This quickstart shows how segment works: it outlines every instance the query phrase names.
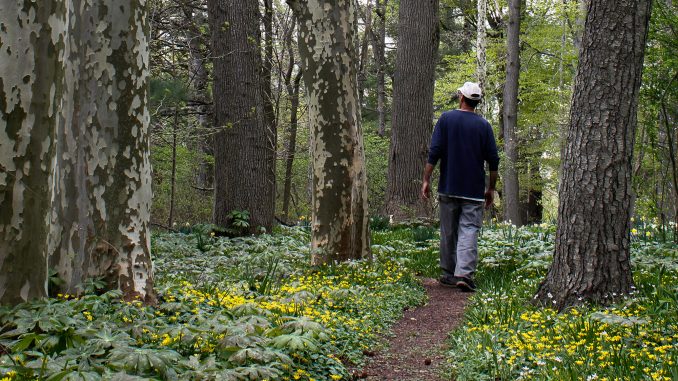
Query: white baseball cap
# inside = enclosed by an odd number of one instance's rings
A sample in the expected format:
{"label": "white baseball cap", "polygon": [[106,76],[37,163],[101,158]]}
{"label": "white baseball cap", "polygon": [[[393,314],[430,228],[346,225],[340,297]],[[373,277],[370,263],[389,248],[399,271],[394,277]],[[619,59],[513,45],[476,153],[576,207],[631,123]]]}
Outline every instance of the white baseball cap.
{"label": "white baseball cap", "polygon": [[457,90],[466,98],[472,100],[480,100],[482,97],[482,91],[480,87],[477,83],[470,82],[466,82]]}

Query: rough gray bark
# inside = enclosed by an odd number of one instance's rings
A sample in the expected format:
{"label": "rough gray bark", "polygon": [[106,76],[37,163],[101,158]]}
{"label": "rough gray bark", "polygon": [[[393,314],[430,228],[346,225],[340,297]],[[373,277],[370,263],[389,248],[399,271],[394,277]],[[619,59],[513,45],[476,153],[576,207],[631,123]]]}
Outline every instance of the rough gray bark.
{"label": "rough gray bark", "polygon": [[311,128],[311,153],[313,162],[312,217],[312,264],[316,265],[351,259],[369,257],[370,251],[367,210],[367,192],[364,154],[357,81],[357,5],[354,0],[343,0],[332,2],[321,0],[287,0],[299,24],[299,48],[302,64],[304,82],[309,96],[308,109]]}
{"label": "rough gray bark", "polygon": [[519,185],[517,166],[518,157],[517,122],[517,116],[518,87],[520,67],[520,47],[519,43],[521,8],[521,0],[509,0],[509,18],[507,32],[507,46],[506,79],[503,96],[503,124],[504,148],[506,156],[505,165],[505,172],[502,178],[503,185],[504,215],[505,220],[510,221],[519,227],[524,223],[520,212]]}
{"label": "rough gray bark", "polygon": [[435,65],[439,40],[438,19],[439,0],[402,0],[399,7],[398,45],[396,57],[396,67],[393,85],[394,89],[391,140],[388,162],[389,162],[385,212],[393,216],[395,220],[403,220],[415,217],[426,217],[431,213],[429,205],[419,197],[421,185],[421,174],[427,159],[428,146],[433,126],[433,97],[435,77]]}
{"label": "rough gray bark", "polygon": [[17,1],[3,1],[0,5],[0,90],[0,304],[14,304],[47,296],[47,251],[49,230],[48,219],[50,200],[50,173],[52,166],[55,132],[58,121],[57,115],[61,97],[64,73],[64,60],[60,52],[67,41],[66,2],[58,0],[44,1],[39,3],[29,0]]}
{"label": "rough gray bark", "polygon": [[234,210],[250,212],[250,232],[256,232],[257,227],[263,227],[270,231],[273,222],[275,202],[274,184],[270,179],[274,169],[275,149],[273,131],[265,124],[261,80],[261,61],[259,23],[259,5],[257,0],[238,1],[234,0],[208,0],[208,13],[212,39],[214,84],[213,89],[215,126],[217,130],[214,141],[215,177],[214,223],[226,227],[229,223],[229,213]]}
{"label": "rough gray bark", "polygon": [[146,6],[135,0],[90,2],[83,0],[73,0],[69,15],[69,41],[65,50],[68,61],[62,109],[62,122],[57,132],[57,138],[50,240],[51,262],[65,282],[63,291],[76,294],[78,286],[87,278],[104,277],[110,288],[120,289],[126,299],[139,298],[151,304],[155,300],[150,249],[151,178],[149,129],[150,115],[147,105],[149,76],[149,27]]}
{"label": "rough gray bark", "polygon": [[591,0],[588,7],[579,65],[575,81],[568,137],[563,163],[555,253],[551,269],[535,297],[542,303],[560,309],[587,301],[606,303],[630,291],[632,276],[629,255],[629,232],[630,228],[632,157],[635,134],[637,104],[651,4],[651,0]]}

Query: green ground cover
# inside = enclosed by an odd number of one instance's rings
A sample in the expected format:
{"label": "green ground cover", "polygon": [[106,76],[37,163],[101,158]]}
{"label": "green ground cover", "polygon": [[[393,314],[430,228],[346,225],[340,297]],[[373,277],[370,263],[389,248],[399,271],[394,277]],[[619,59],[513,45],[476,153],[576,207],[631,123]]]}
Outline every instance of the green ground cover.
{"label": "green ground cover", "polygon": [[[379,336],[402,314],[403,308],[423,303],[425,295],[415,276],[437,277],[438,241],[436,228],[408,226],[388,230],[376,220],[372,239],[375,262],[350,262],[340,266],[309,269],[309,235],[306,227],[280,228],[271,235],[230,239],[211,236],[207,227],[193,226],[178,234],[158,234],[153,237],[154,262],[159,302],[153,308],[136,302],[121,302],[117,292],[98,293],[96,281],[89,284],[86,296],[57,295],[52,299],[0,310],[0,380],[294,380],[349,380],[348,365],[361,363],[363,350],[377,344]],[[503,225],[488,226],[483,230],[480,247],[479,292],[471,297],[462,327],[451,334],[446,373],[459,380],[678,380],[678,246],[662,242],[667,238],[650,223],[637,223],[632,232],[636,291],[611,308],[587,306],[557,314],[554,310],[535,307],[530,301],[550,262],[555,228],[547,225],[517,229]]]}
{"label": "green ground cover", "polygon": [[[393,254],[413,246],[405,241],[375,247],[376,259],[372,262],[356,262],[318,269],[309,269],[309,236],[305,228],[286,228],[267,236],[231,239],[213,237],[203,228],[186,229],[186,234],[161,234],[153,237],[154,262],[159,301],[157,307],[143,306],[138,302],[121,302],[117,291],[95,295],[96,283],[91,284],[89,295],[78,298],[68,295],[0,310],[1,333],[0,378],[4,380],[44,379],[51,380],[331,380],[348,379],[347,365],[362,362],[362,351],[375,345],[380,335],[401,316],[404,308],[422,303],[426,294],[411,273]],[[386,241],[389,232],[374,234]]]}
{"label": "green ground cover", "polygon": [[483,232],[480,249],[482,258],[478,278],[479,292],[474,295],[466,311],[464,325],[452,334],[449,355],[449,374],[461,380],[678,380],[678,245],[663,242],[667,235],[650,223],[638,222],[632,231],[632,260],[636,287],[633,295],[623,297],[616,305],[606,308],[592,305],[570,309],[560,314],[552,309],[533,306],[530,302],[552,258],[554,226],[516,228],[500,225]]}

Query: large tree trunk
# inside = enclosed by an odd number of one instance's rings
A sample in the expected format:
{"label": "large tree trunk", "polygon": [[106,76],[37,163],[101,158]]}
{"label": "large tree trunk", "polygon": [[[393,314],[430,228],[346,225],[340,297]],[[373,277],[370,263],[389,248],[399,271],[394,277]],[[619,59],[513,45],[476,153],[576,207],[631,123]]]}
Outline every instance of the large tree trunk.
{"label": "large tree trunk", "polygon": [[567,145],[563,163],[555,253],[552,266],[536,297],[544,304],[560,309],[586,301],[605,303],[630,291],[632,278],[629,255],[629,231],[630,227],[632,156],[635,133],[637,103],[651,4],[651,0],[592,0],[589,4],[582,44],[583,48],[575,81]]}
{"label": "large tree trunk", "polygon": [[52,167],[55,134],[61,97],[64,72],[63,57],[60,53],[67,41],[66,17],[67,9],[66,2],[58,0],[38,2],[26,0],[22,1],[3,1],[0,5],[0,129],[0,304],[14,304],[47,296],[47,251],[49,230],[48,219],[50,200],[50,171]]}
{"label": "large tree trunk", "polygon": [[518,226],[522,225],[523,219],[520,212],[519,189],[519,184],[517,167],[518,155],[517,124],[517,113],[518,87],[520,67],[520,48],[519,43],[521,8],[521,0],[509,0],[509,19],[507,31],[507,51],[506,80],[504,88],[503,105],[504,111],[503,115],[504,121],[503,125],[504,147],[506,156],[505,171],[503,178],[503,187],[504,211],[505,219]]}
{"label": "large tree trunk", "polygon": [[274,137],[270,128],[265,124],[261,80],[261,57],[259,45],[259,5],[257,0],[238,1],[234,0],[208,0],[208,10],[214,60],[214,82],[213,89],[215,125],[218,130],[214,140],[215,168],[215,186],[214,219],[215,224],[226,227],[229,223],[229,213],[234,210],[250,212],[250,231],[254,233],[259,225],[270,231],[273,221],[275,201],[274,184],[270,181],[274,160]]}
{"label": "large tree trunk", "polygon": [[151,178],[149,128],[150,117],[147,105],[149,76],[149,27],[146,7],[133,0],[93,2],[74,0],[70,16],[70,42],[66,49],[69,62],[63,106],[64,122],[57,132],[56,164],[52,221],[51,261],[64,281],[63,291],[76,294],[77,288],[86,278],[104,277],[110,288],[119,288],[126,299],[140,298],[150,304],[155,301],[150,249]]}
{"label": "large tree trunk", "polygon": [[313,164],[312,219],[312,261],[314,265],[370,256],[369,245],[365,169],[357,80],[357,20],[356,3],[352,0],[329,2],[318,0],[299,1],[287,0],[297,17],[299,28],[299,47],[302,63],[304,81],[309,97],[308,106],[311,129],[311,152]]}
{"label": "large tree trunk", "polygon": [[433,126],[433,97],[435,77],[435,65],[439,39],[438,20],[438,0],[402,0],[399,9],[398,46],[396,60],[391,141],[389,157],[388,183],[386,197],[386,213],[394,216],[394,220],[402,220],[414,217],[427,217],[430,213],[430,206],[419,196],[421,185],[421,174],[427,159],[428,146]]}
{"label": "large tree trunk", "polygon": [[386,116],[385,93],[385,53],[386,31],[386,9],[388,0],[376,0],[376,12],[379,17],[377,38],[375,38],[374,47],[375,63],[377,70],[377,101],[378,123],[378,134],[383,137],[386,132]]}

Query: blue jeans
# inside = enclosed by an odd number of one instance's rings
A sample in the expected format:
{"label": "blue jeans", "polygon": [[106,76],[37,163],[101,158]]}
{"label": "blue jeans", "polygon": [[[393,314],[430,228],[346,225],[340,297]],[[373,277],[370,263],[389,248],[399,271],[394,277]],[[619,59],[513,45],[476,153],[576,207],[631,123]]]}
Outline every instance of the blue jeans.
{"label": "blue jeans", "polygon": [[440,202],[440,219],[441,231],[440,266],[443,271],[443,276],[472,277],[476,270],[478,258],[478,237],[483,217],[483,202],[463,199],[441,195],[439,198]]}

